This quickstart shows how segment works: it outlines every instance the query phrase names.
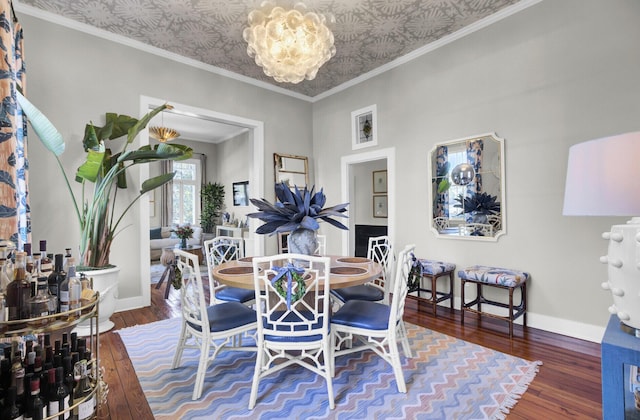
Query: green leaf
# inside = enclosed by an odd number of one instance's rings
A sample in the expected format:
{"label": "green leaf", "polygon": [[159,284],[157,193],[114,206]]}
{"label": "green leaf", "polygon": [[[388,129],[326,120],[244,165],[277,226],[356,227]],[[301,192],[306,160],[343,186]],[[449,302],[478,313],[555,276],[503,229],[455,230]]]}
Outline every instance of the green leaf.
{"label": "green leaf", "polygon": [[101,170],[104,159],[105,153],[103,145],[99,150],[90,150],[87,152],[87,156],[86,160],[78,169],[76,173],[76,181],[81,182],[83,180],[87,180],[91,182],[95,182]]}
{"label": "green leaf", "polygon": [[144,194],[145,193],[161,186],[171,181],[175,177],[175,172],[171,172],[154,177],[147,180],[143,182],[141,187],[140,194]]}
{"label": "green leaf", "polygon": [[62,136],[48,118],[19,92],[17,92],[17,99],[24,112],[30,120],[32,127],[45,147],[52,152],[55,156],[59,156],[65,151],[65,143]]}
{"label": "green leaf", "polygon": [[130,144],[134,141],[136,137],[147,125],[152,118],[159,113],[166,109],[173,109],[173,106],[168,104],[164,104],[157,107],[148,113],[144,116],[133,126],[129,128],[128,132],[127,143]]}

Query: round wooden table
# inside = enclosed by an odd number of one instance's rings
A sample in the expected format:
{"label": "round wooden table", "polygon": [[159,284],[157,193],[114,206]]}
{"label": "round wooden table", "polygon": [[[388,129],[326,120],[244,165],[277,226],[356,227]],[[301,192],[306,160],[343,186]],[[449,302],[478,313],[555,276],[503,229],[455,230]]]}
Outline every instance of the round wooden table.
{"label": "round wooden table", "polygon": [[[363,284],[381,276],[383,269],[381,265],[368,259],[360,257],[330,256],[331,262],[331,267],[330,284],[331,288],[340,288],[353,286]],[[236,261],[232,261],[221,264],[213,268],[211,274],[215,280],[228,286],[249,289],[254,289],[254,281],[253,274],[252,257],[248,257]]]}

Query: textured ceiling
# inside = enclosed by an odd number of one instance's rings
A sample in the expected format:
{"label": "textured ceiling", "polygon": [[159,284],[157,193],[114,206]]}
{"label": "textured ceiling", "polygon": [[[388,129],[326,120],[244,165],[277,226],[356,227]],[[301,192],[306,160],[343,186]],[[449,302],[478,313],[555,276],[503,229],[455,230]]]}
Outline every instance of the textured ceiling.
{"label": "textured ceiling", "polygon": [[235,73],[275,85],[306,96],[313,97],[369,72],[515,4],[521,0],[308,0],[304,2],[311,11],[334,14],[335,22],[331,27],[335,37],[336,55],[320,69],[316,79],[295,84],[280,84],[267,77],[247,54],[242,32],[247,23],[248,12],[259,5],[260,1],[196,0],[19,0],[20,3],[96,27],[192,59]]}

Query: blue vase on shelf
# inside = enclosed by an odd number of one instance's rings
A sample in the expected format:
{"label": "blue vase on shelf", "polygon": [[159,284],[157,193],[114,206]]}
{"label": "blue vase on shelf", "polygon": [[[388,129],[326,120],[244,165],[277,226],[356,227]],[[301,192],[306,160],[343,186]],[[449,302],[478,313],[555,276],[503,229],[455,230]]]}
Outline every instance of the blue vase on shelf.
{"label": "blue vase on shelf", "polygon": [[182,249],[186,249],[187,247],[187,238],[181,238],[180,247]]}

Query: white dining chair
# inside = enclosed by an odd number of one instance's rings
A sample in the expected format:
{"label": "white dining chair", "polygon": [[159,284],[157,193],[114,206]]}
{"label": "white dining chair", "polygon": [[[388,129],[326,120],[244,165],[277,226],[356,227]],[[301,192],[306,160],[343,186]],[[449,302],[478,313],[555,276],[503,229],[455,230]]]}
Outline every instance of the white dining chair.
{"label": "white dining chair", "polygon": [[[412,264],[411,254],[416,245],[408,245],[399,253],[396,272],[392,299],[390,305],[369,301],[355,300],[347,301],[331,318],[331,342],[335,344],[334,353],[334,358],[342,355],[365,350],[372,350],[392,366],[399,392],[406,393],[406,387],[397,343],[400,342],[406,357],[411,359],[412,355],[403,320],[404,307],[408,289],[407,280]],[[335,360],[332,364],[332,375],[335,375]]]}
{"label": "white dining chair", "polygon": [[225,236],[218,236],[204,242],[205,255],[208,271],[210,298],[209,302],[239,302],[244,304],[250,306],[254,303],[254,291],[251,289],[245,289],[227,286],[219,283],[211,274],[214,267],[223,263],[244,258],[244,238]]}
{"label": "white dining chair", "polygon": [[394,257],[390,240],[388,236],[384,235],[385,236],[369,237],[367,257],[368,258],[382,265],[383,270],[380,276],[365,284],[343,288],[334,289],[331,292],[332,297],[340,303],[344,303],[351,300],[381,301],[388,304],[389,299],[390,283],[392,270]]}
{"label": "white dining chair", "polygon": [[262,378],[293,365],[299,365],[325,378],[330,408],[335,408],[331,375],[332,348],[329,338],[330,311],[329,307],[330,271],[330,258],[287,253],[273,256],[253,258],[253,267],[257,317],[258,317],[256,340],[258,349],[249,405],[249,409],[253,408],[257,402],[259,384]]}
{"label": "white dining chair", "polygon": [[213,362],[218,353],[223,350],[235,350],[239,351],[256,350],[256,346],[250,347],[237,346],[233,343],[242,342],[235,338],[256,328],[256,312],[242,303],[234,302],[214,303],[207,307],[197,256],[178,249],[175,252],[177,267],[182,276],[182,285],[180,289],[180,295],[182,318],[180,335],[172,364],[172,369],[178,368],[185,348],[194,348],[200,350],[197,372],[192,397],[193,401],[199,399],[202,394],[205,376],[209,365]]}

